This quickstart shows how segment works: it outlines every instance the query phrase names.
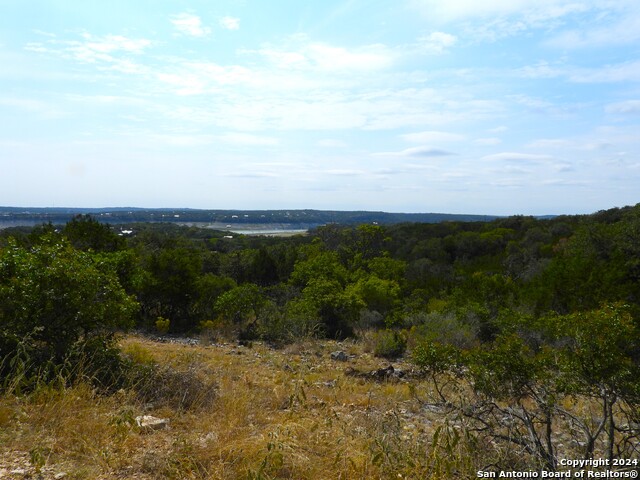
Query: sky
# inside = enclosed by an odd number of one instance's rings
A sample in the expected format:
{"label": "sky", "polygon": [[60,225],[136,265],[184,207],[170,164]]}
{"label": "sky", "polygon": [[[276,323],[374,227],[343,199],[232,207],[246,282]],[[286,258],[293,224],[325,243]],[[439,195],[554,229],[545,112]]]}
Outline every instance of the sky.
{"label": "sky", "polygon": [[640,203],[640,3],[636,0],[215,0],[0,0],[0,205],[34,207],[142,207],[226,209],[314,209],[524,215],[585,213]]}

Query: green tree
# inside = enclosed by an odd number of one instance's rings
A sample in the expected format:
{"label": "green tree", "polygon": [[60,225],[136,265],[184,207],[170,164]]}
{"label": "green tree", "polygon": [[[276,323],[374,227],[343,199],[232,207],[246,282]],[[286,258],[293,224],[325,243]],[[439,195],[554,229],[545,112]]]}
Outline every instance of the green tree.
{"label": "green tree", "polygon": [[247,283],[236,287],[220,295],[217,300],[215,305],[215,309],[222,318],[228,322],[240,326],[241,332],[255,329],[257,320],[262,310],[268,302],[264,296],[260,287],[254,284]]}
{"label": "green tree", "polygon": [[258,249],[252,261],[250,274],[252,282],[262,286],[274,285],[278,280],[278,268],[275,261],[264,247],[259,249]]}
{"label": "green tree", "polygon": [[385,235],[385,231],[383,227],[376,225],[363,224],[358,226],[355,230],[355,236],[354,249],[361,255],[364,260],[369,260],[382,254],[385,242],[388,240]]}
{"label": "green tree", "polygon": [[397,282],[392,280],[384,280],[375,275],[370,275],[361,278],[354,284],[349,285],[346,291],[362,299],[367,309],[377,311],[380,313],[385,314],[392,310],[398,303],[400,295],[400,288]]}
{"label": "green tree", "polygon": [[153,322],[159,316],[171,319],[171,330],[183,331],[194,326],[190,313],[192,304],[196,300],[197,292],[197,281],[200,276],[202,265],[202,259],[199,251],[190,248],[178,247],[176,248],[165,248],[150,252],[143,256],[141,268],[145,271],[141,281],[139,296],[145,316]]}
{"label": "green tree", "polygon": [[312,281],[321,278],[330,279],[337,282],[344,287],[347,279],[347,270],[340,262],[338,256],[335,252],[327,251],[321,251],[319,252],[313,252],[312,256],[296,262],[289,281],[294,285],[302,287],[306,286]]}
{"label": "green tree", "polygon": [[392,280],[400,284],[403,280],[405,276],[406,266],[406,262],[386,256],[381,257],[375,257],[369,260],[367,264],[367,269],[381,279],[388,280]]}
{"label": "green tree", "polygon": [[620,303],[606,305],[598,309],[586,312],[578,312],[567,316],[553,317],[548,321],[562,347],[565,387],[567,394],[579,394],[596,399],[600,402],[603,414],[599,424],[594,431],[589,428],[590,421],[580,421],[577,416],[573,418],[586,434],[585,459],[592,455],[595,441],[601,432],[605,431],[608,438],[606,453],[610,461],[615,457],[616,426],[616,417],[614,408],[617,403],[624,403],[627,411],[637,409],[640,404],[640,331],[630,312],[629,306]]}
{"label": "green tree", "polygon": [[195,315],[199,320],[206,320],[213,319],[216,314],[216,302],[221,295],[237,286],[236,282],[231,278],[222,276],[218,276],[211,273],[208,273],[199,277],[195,282],[196,294],[196,299],[192,307]]}
{"label": "green tree", "polygon": [[343,338],[353,335],[353,327],[359,312],[364,306],[362,299],[351,291],[345,290],[339,282],[325,277],[319,277],[309,281],[307,285],[302,292],[301,298],[293,302],[300,304],[295,310],[306,310],[314,313],[320,319],[325,334],[332,338]]}
{"label": "green tree", "polygon": [[124,249],[126,245],[124,239],[113,232],[109,226],[94,219],[89,215],[77,215],[69,222],[64,226],[63,233],[69,240],[74,247],[81,250],[88,250],[108,252],[112,252]]}
{"label": "green tree", "polygon": [[625,251],[620,248],[620,240],[618,236],[619,225],[604,225],[587,222],[584,226],[577,230],[571,238],[560,242],[555,246],[556,254],[549,266],[537,280],[536,284],[538,297],[537,304],[538,311],[552,310],[561,314],[568,314],[575,311],[586,311],[595,309],[604,302],[626,301],[632,287],[628,274],[629,257],[625,257]]}

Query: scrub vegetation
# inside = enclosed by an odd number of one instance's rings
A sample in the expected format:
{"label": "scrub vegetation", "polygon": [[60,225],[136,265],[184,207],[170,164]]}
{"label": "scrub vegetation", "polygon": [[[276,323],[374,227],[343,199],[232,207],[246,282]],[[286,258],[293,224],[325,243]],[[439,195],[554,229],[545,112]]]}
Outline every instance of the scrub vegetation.
{"label": "scrub vegetation", "polygon": [[[603,459],[632,462],[615,468],[637,468],[640,450],[640,211],[640,205],[584,215],[540,219],[518,216],[483,222],[342,226],[332,223],[301,235],[285,238],[229,236],[223,232],[165,224],[105,225],[87,216],[78,216],[59,229],[51,225],[3,230],[0,245],[0,473],[48,478],[64,473],[66,478],[345,478],[477,478],[477,472],[561,470],[560,459]],[[135,420],[145,414],[168,420],[168,428],[149,432]]]}

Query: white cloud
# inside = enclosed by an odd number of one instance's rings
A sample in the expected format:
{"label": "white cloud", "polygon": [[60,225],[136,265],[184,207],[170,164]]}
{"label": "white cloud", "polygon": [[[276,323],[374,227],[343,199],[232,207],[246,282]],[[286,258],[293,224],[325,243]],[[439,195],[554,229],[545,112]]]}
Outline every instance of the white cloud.
{"label": "white cloud", "polygon": [[570,172],[571,172],[575,171],[575,167],[572,163],[564,161],[559,161],[552,167],[557,171],[561,173]]}
{"label": "white cloud", "polygon": [[458,21],[479,18],[494,18],[498,16],[522,15],[526,14],[531,15],[532,20],[552,18],[565,15],[570,12],[584,10],[584,5],[577,2],[567,4],[567,0],[485,0],[481,1],[473,0],[412,0],[413,6],[421,12],[425,17],[440,22]]}
{"label": "white cloud", "polygon": [[173,88],[178,95],[195,95],[209,93],[220,93],[220,88],[236,86],[259,87],[265,80],[264,76],[257,75],[255,71],[239,65],[222,65],[212,62],[194,62],[175,59],[156,69],[153,74],[154,78],[166,86]]}
{"label": "white cloud", "polygon": [[521,105],[531,112],[552,115],[562,115],[567,113],[570,108],[562,105],[555,104],[546,99],[539,98],[526,95],[509,95],[507,98],[515,104]]}
{"label": "white cloud", "polygon": [[554,157],[547,155],[529,154],[513,152],[503,152],[501,153],[489,155],[482,157],[482,161],[498,161],[502,162],[525,163],[525,164],[532,163],[537,163],[550,160]]}
{"label": "white cloud", "polygon": [[[253,131],[265,128],[279,130],[340,130],[356,128],[367,130],[383,130],[393,128],[421,128],[446,125],[455,122],[491,117],[501,110],[499,104],[474,99],[470,94],[456,97],[455,101],[445,92],[432,88],[414,87],[416,81],[386,71],[348,70],[339,71],[312,66],[305,69],[284,70],[253,62],[225,65],[209,61],[189,61],[180,57],[143,57],[137,68],[126,69],[125,60],[115,56],[100,62],[99,69],[119,69],[120,81],[126,81],[131,94],[136,91],[158,95],[201,96],[197,104],[191,103],[187,99],[180,105],[172,104],[140,107],[170,121],[179,121],[196,126],[214,126],[241,131]],[[463,139],[455,134],[427,130],[406,138],[412,142],[430,146],[437,141],[455,141]],[[356,47],[337,49],[357,56],[364,50]],[[59,55],[68,55],[58,46],[58,50],[50,52]],[[395,88],[388,88],[389,82],[394,82]],[[304,48],[312,44],[306,41]]]}
{"label": "white cloud", "polygon": [[[553,26],[552,22],[572,14],[581,14],[587,12],[593,8],[605,8],[610,6],[603,2],[599,6],[597,1],[590,4],[578,2],[562,1],[557,2],[551,1],[541,8],[535,8],[540,5],[535,5],[527,11],[526,16],[527,20],[531,23],[538,26],[545,26],[548,28]],[[538,2],[543,4],[546,2]]]}
{"label": "white cloud", "polygon": [[555,179],[550,179],[540,182],[544,185],[551,186],[559,186],[564,187],[568,186],[575,187],[585,187],[592,186],[594,182],[588,181],[579,180],[559,179]]}
{"label": "white cloud", "polygon": [[532,171],[530,169],[524,168],[518,165],[507,165],[505,166],[501,166],[501,168],[492,170],[494,174],[504,174],[504,173],[520,175],[531,175]]}
{"label": "white cloud", "polygon": [[424,37],[419,38],[420,45],[426,53],[435,54],[441,54],[451,47],[456,44],[458,40],[456,36],[448,33],[436,31]]}
{"label": "white cloud", "polygon": [[443,142],[444,143],[459,142],[464,140],[466,136],[453,133],[438,131],[424,131],[414,133],[401,135],[401,138],[407,141],[414,143],[430,144]]}
{"label": "white cloud", "polygon": [[504,188],[522,188],[525,184],[521,178],[503,178],[501,179],[495,179],[490,181],[490,185],[493,187]]}
{"label": "white cloud", "polygon": [[[492,42],[534,30],[544,31],[546,37],[552,36],[544,44],[554,48],[571,49],[607,45],[634,44],[640,37],[640,14],[637,4],[634,0],[591,0],[587,1],[575,0],[448,0],[410,0],[410,4],[432,25],[439,25],[459,24],[463,29],[463,36],[471,40]],[[566,30],[567,25],[578,25],[577,29]]]}
{"label": "white cloud", "polygon": [[588,143],[583,146],[583,149],[589,151],[600,151],[607,150],[615,146],[610,141],[600,140],[599,141],[591,142]]}
{"label": "white cloud", "polygon": [[211,62],[185,62],[181,64],[189,73],[200,78],[204,82],[222,85],[255,84],[254,73],[250,68],[238,65],[221,65]]}
{"label": "white cloud", "polygon": [[375,70],[385,68],[390,66],[393,60],[391,54],[384,45],[379,44],[366,46],[351,50],[341,47],[337,47],[319,43],[315,43],[308,46],[307,51],[308,56],[320,69],[333,70],[337,69],[344,70]]}
{"label": "white cloud", "polygon": [[[99,53],[119,48],[123,53],[144,51],[151,42],[109,37],[114,47],[91,50],[93,60],[98,54],[106,56],[94,61],[100,70],[117,71],[118,75],[110,75],[110,81],[125,82],[130,92],[158,95],[201,96],[199,104],[184,103],[155,108],[159,114],[194,125],[209,124],[240,131],[263,129],[320,130],[357,128],[367,130],[438,128],[448,124],[491,118],[505,112],[500,102],[475,99],[472,92],[425,86],[420,79],[388,69],[395,61],[398,52],[382,44],[346,47],[310,41],[306,35],[291,36],[280,46],[263,46],[261,50],[241,51],[238,63],[220,64],[203,55],[198,61],[175,56],[142,56],[134,63],[129,54]],[[408,135],[406,140],[423,145],[463,140],[463,136],[430,130]],[[47,53],[87,63],[86,57],[69,53],[69,42],[43,43]],[[248,53],[262,57],[240,62]],[[89,36],[92,43],[105,38]]]}
{"label": "white cloud", "polygon": [[299,52],[285,51],[268,47],[255,51],[247,51],[243,53],[257,53],[265,57],[270,63],[279,68],[286,69],[300,67],[306,67],[310,65],[309,60],[304,54]]}
{"label": "white cloud", "polygon": [[414,147],[405,149],[401,151],[395,152],[381,152],[372,154],[376,156],[409,157],[440,157],[445,156],[456,155],[452,152],[427,146],[422,146],[420,147]]}
{"label": "white cloud", "polygon": [[546,42],[546,46],[565,49],[575,49],[634,44],[640,40],[640,12],[636,8],[622,12],[620,20],[598,26],[592,26],[578,30],[571,30],[565,31],[555,36]]}
{"label": "white cloud", "polygon": [[203,26],[201,19],[196,15],[188,13],[181,13],[171,17],[171,22],[178,31],[183,34],[196,37],[203,37],[208,36],[211,32],[211,28]]}
{"label": "white cloud", "polygon": [[511,101],[520,105],[522,105],[533,110],[545,110],[552,106],[553,104],[547,100],[544,100],[540,98],[531,97],[527,95],[510,95],[506,97]]}
{"label": "white cloud", "polygon": [[240,27],[240,19],[235,17],[226,16],[222,18],[221,18],[219,22],[220,26],[225,29],[230,30],[238,30]]}
{"label": "white cloud", "polygon": [[541,61],[534,64],[523,67],[516,70],[517,74],[525,78],[536,79],[549,79],[558,77],[566,74],[566,69],[562,66],[556,66],[545,61]]}
{"label": "white cloud", "polygon": [[623,63],[608,65],[596,68],[575,68],[567,72],[568,79],[573,82],[578,83],[606,83],[629,82],[636,82],[640,81],[640,61],[630,61]]}
{"label": "white cloud", "polygon": [[344,141],[340,140],[332,139],[323,139],[316,142],[316,145],[321,147],[332,148],[342,148],[347,146],[347,145]]}
{"label": "white cloud", "polygon": [[175,92],[179,95],[191,95],[203,93],[207,84],[199,75],[189,74],[165,73],[161,72],[156,74],[156,79],[163,83],[178,89]]}
{"label": "white cloud", "polygon": [[607,105],[605,109],[607,113],[622,114],[640,114],[640,100],[628,100],[608,105]]}
{"label": "white cloud", "polygon": [[387,177],[391,175],[400,175],[406,173],[407,169],[403,168],[382,168],[375,170],[373,173],[376,175],[383,177]]}
{"label": "white cloud", "polygon": [[46,119],[57,119],[66,116],[66,113],[50,103],[39,100],[29,98],[11,97],[0,97],[0,106],[4,106],[22,110],[38,115]]}
{"label": "white cloud", "polygon": [[64,40],[50,39],[44,42],[31,42],[26,44],[25,50],[40,53],[52,53],[84,62],[93,63],[100,61],[114,61],[112,54],[120,53],[133,54],[140,54],[153,44],[149,39],[134,39],[119,35],[115,35],[95,36],[85,32],[81,34],[82,40]]}
{"label": "white cloud", "polygon": [[278,138],[273,137],[256,135],[237,132],[231,132],[216,137],[223,142],[243,145],[258,146],[276,146],[280,143]]}
{"label": "white cloud", "polygon": [[96,64],[103,70],[114,70],[126,73],[141,73],[145,68],[130,59],[129,55],[140,55],[153,45],[153,41],[146,39],[136,39],[118,35],[95,36],[85,32],[81,36],[84,40],[64,40],[50,39],[43,43],[39,42],[32,42],[25,45],[25,50],[42,54],[52,54],[67,59],[72,59],[81,63]]}
{"label": "white cloud", "polygon": [[36,34],[42,36],[51,38],[55,38],[56,36],[56,34],[49,32],[37,29],[33,29],[32,31]]}
{"label": "white cloud", "polygon": [[361,170],[353,169],[328,169],[330,170],[326,170],[322,173],[328,174],[326,175],[341,176],[360,176],[364,174],[365,172]]}
{"label": "white cloud", "polygon": [[87,50],[99,53],[110,53],[120,51],[131,53],[141,53],[153,43],[149,40],[145,39],[133,39],[119,35],[108,35],[101,37],[96,37],[87,33],[83,33],[82,36],[85,40],[85,43],[80,46]]}
{"label": "white cloud", "polygon": [[193,147],[209,145],[215,141],[212,135],[199,135],[177,134],[168,134],[166,133],[161,135],[153,135],[148,138],[153,142],[159,144],[164,144],[175,147]]}
{"label": "white cloud", "polygon": [[530,79],[544,79],[565,78],[569,81],[575,83],[605,83],[636,82],[640,81],[640,61],[628,61],[616,64],[606,64],[591,68],[583,67],[578,67],[565,64],[558,64],[554,65],[547,62],[539,62],[533,65],[527,66],[514,70],[515,75]]}
{"label": "white cloud", "polygon": [[564,148],[569,146],[573,143],[566,139],[539,139],[534,141],[533,141],[526,145],[529,148]]}
{"label": "white cloud", "polygon": [[294,45],[275,45],[268,43],[263,44],[257,49],[241,49],[237,52],[241,55],[256,55],[266,60],[270,66],[274,66],[281,69],[292,69],[309,68],[311,65],[309,59],[304,51],[304,46],[293,41]]}
{"label": "white cloud", "polygon": [[237,172],[230,172],[222,173],[221,175],[226,177],[243,178],[275,178],[280,176],[279,174],[272,172],[265,172],[257,171],[243,172],[239,171]]}
{"label": "white cloud", "polygon": [[265,45],[260,50],[246,50],[241,53],[254,53],[262,56],[279,68],[313,69],[328,72],[353,71],[372,71],[384,69],[389,67],[395,62],[395,54],[386,46],[382,44],[374,44],[351,48],[342,47],[320,42],[311,42],[304,36],[293,36],[292,45],[282,46]]}
{"label": "white cloud", "polygon": [[495,137],[490,137],[486,138],[480,138],[476,139],[473,143],[477,145],[484,146],[493,146],[502,143],[502,139]]}
{"label": "white cloud", "polygon": [[[571,15],[581,14],[595,7],[595,5],[589,6],[585,4],[575,3],[564,5],[558,5],[554,3],[566,3],[562,1],[558,2],[554,0],[546,1],[542,0],[534,5],[529,2],[513,2],[512,9],[503,9],[509,2],[498,5],[495,14],[488,16],[477,15],[467,21],[465,31],[468,36],[478,41],[486,41],[493,42],[505,38],[525,34],[532,30],[542,30],[546,32],[554,31],[563,27]],[[474,19],[479,20],[476,24],[470,22]]]}

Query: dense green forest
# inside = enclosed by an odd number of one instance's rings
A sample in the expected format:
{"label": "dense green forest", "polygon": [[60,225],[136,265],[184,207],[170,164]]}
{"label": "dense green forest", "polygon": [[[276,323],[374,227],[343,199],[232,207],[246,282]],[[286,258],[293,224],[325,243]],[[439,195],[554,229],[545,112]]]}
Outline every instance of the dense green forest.
{"label": "dense green forest", "polygon": [[[159,223],[127,224],[128,235],[88,216],[77,216],[59,230],[52,225],[3,230],[0,242],[0,373],[6,379],[21,365],[19,351],[31,351],[30,357],[52,365],[49,375],[81,345],[97,342],[107,346],[114,331],[135,327],[154,333],[201,334],[211,339],[262,340],[276,347],[304,338],[368,338],[377,356],[392,358],[408,353],[422,373],[433,380],[442,402],[453,407],[448,381],[468,382],[476,396],[459,407],[473,425],[524,448],[551,469],[556,467],[551,425],[562,421],[583,432],[582,450],[589,459],[601,439],[609,459],[638,454],[640,414],[640,205],[579,216],[561,216],[550,219],[516,216],[485,222],[408,223],[391,225],[321,226],[304,235],[282,238],[251,236],[226,237],[223,232]],[[588,397],[600,407],[599,421],[581,420],[561,402],[576,395]],[[521,427],[508,430],[505,418]]]}
{"label": "dense green forest", "polygon": [[608,210],[585,216],[566,216],[542,220],[518,215],[489,222],[456,222],[345,226],[331,224],[313,229],[308,235],[283,238],[245,235],[227,239],[222,232],[160,223],[142,223],[125,226],[133,233],[123,236],[120,228],[103,224],[89,216],[77,216],[60,229],[44,224],[39,227],[5,229],[0,240],[4,257],[13,249],[21,249],[26,256],[42,245],[54,243],[84,253],[114,271],[121,287],[140,305],[135,320],[137,327],[153,329],[159,316],[168,320],[171,333],[192,333],[211,323],[231,330],[242,336],[285,342],[289,334],[340,337],[352,336],[362,328],[422,329],[439,322],[451,322],[445,330],[456,331],[464,345],[490,341],[502,332],[504,322],[513,317],[537,318],[551,313],[562,315],[596,309],[606,303],[625,302],[636,316],[640,295],[640,257],[639,253],[640,206]]}

